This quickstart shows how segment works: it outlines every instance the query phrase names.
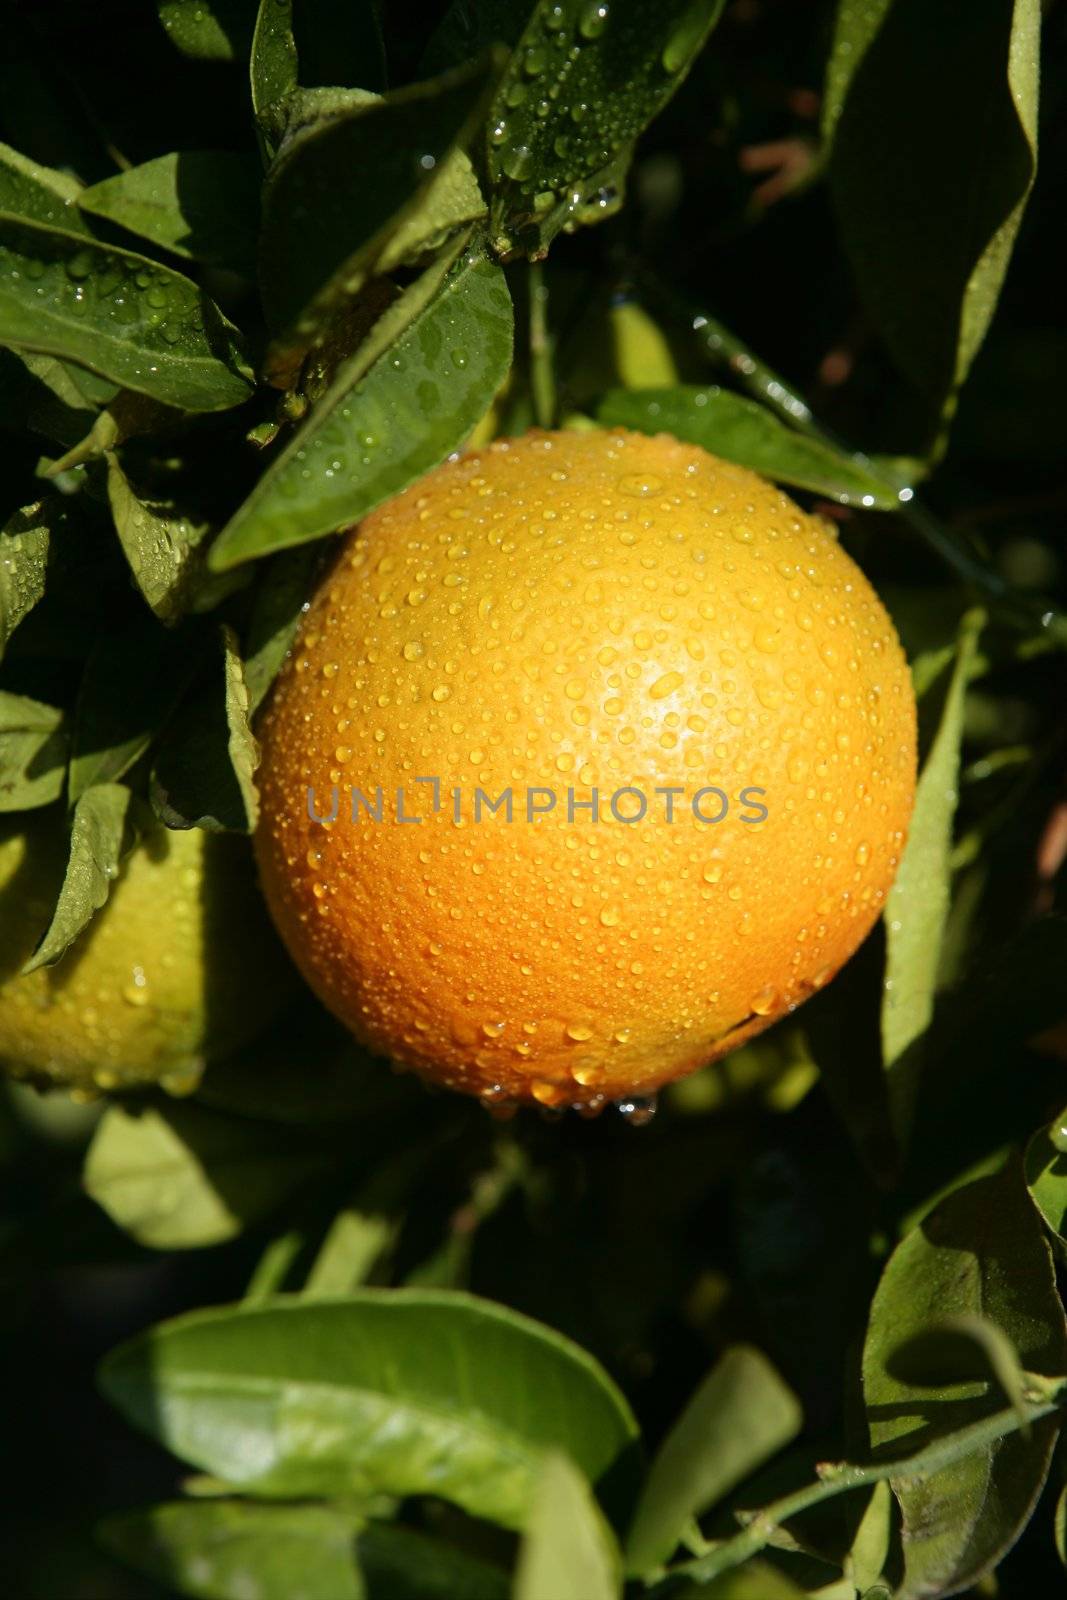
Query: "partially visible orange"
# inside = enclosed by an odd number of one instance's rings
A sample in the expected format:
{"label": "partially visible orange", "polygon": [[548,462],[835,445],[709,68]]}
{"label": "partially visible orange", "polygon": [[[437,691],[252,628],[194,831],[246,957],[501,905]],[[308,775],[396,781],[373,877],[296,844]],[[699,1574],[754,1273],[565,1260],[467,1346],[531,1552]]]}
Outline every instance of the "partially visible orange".
{"label": "partially visible orange", "polygon": [[[365,1045],[446,1085],[496,1101],[591,1105],[650,1092],[736,1047],[826,984],[877,919],[900,858],[913,802],[916,758],[915,708],[907,665],[882,603],[826,525],[758,476],[670,438],[599,432],[527,435],[447,462],[350,533],[313,603],[262,722],[262,816],[256,843],[266,896],[287,946],[313,988]],[[694,816],[693,794],[714,786],[727,792],[728,815],[718,824]],[[610,797],[628,787],[646,797],[646,818],[629,824],[612,815]],[[349,819],[350,787],[373,799],[382,786],[383,821]],[[472,812],[477,787],[494,799],[510,787],[515,817]],[[528,823],[526,788],[553,789],[556,809]],[[309,817],[308,790],[325,816],[337,787],[339,819],[325,827]],[[566,806],[569,787],[579,805],[598,789],[601,819]],[[396,821],[396,790],[421,823]],[[440,779],[441,810],[433,809],[427,776]],[[714,817],[723,803],[705,794],[700,812]],[[669,822],[664,786],[680,789]],[[633,796],[616,801],[621,815],[640,809]]]}

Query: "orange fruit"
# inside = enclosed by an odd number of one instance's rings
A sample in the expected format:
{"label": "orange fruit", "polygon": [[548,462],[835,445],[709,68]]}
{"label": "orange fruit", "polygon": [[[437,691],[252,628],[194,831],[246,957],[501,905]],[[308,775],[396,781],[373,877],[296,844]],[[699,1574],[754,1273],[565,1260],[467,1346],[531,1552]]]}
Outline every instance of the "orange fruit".
{"label": "orange fruit", "polygon": [[264,890],[284,941],[315,992],[367,1047],[448,1086],[496,1101],[597,1107],[643,1095],[738,1046],[826,983],[856,949],[878,916],[902,852],[916,782],[915,706],[906,662],[882,603],[826,525],[758,476],[670,438],[599,431],[529,435],[453,459],[367,518],[346,540],[310,607],[262,722],[262,815],[256,843]]}
{"label": "orange fruit", "polygon": [[267,1024],[290,983],[290,970],[262,908],[245,841],[198,831],[151,830],[125,860],[106,903],[68,952],[53,966],[20,973],[49,922],[64,875],[68,838],[50,813],[6,821],[0,835],[0,1065],[11,1075],[90,1093],[158,1082],[179,1093],[194,1089],[206,1060],[237,1048]]}

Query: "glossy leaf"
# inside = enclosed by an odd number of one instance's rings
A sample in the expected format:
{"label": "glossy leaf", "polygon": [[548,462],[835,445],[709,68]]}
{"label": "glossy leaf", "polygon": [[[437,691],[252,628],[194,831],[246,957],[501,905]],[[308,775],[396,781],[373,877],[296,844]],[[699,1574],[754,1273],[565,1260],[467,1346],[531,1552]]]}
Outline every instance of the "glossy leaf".
{"label": "glossy leaf", "polygon": [[115,1104],[103,1115],[86,1157],[84,1183],[88,1192],[117,1225],[143,1245],[162,1250],[203,1247],[224,1242],[270,1213],[325,1164],[329,1151],[296,1141],[283,1130],[224,1116],[189,1103],[133,1110]]}
{"label": "glossy leaf", "polygon": [[170,252],[213,266],[226,267],[250,276],[254,271],[259,220],[260,168],[254,157],[222,150],[174,152],[129,169],[79,192],[76,202],[82,211],[104,218]]}
{"label": "glossy leaf", "polygon": [[324,1505],[275,1506],[232,1500],[174,1502],[129,1515],[107,1518],[98,1531],[103,1544],[124,1562],[162,1584],[203,1600],[247,1600],[253,1583],[258,1600],[396,1600],[506,1600],[507,1582],[499,1571],[454,1548],[400,1526],[365,1521],[357,1511]]}
{"label": "glossy leaf", "polygon": [[547,1449],[563,1449],[594,1482],[619,1462],[636,1438],[636,1426],[623,1399],[590,1356],[551,1331],[489,1302],[455,1293],[364,1290],[336,1301],[291,1299],[195,1313],[158,1326],[108,1356],[100,1372],[104,1391],[130,1419],[188,1462],[258,1496],[434,1494],[454,1501],[473,1514],[512,1527],[523,1525]]}
{"label": "glossy leaf", "polygon": [[82,185],[70,175],[39,165],[5,144],[0,143],[0,213],[88,235],[91,231],[77,208]]}
{"label": "glossy leaf", "polygon": [[62,792],[66,770],[68,735],[62,712],[54,707],[21,695],[0,690],[0,813],[40,807],[57,799]]}
{"label": "glossy leaf", "polygon": [[270,110],[295,89],[298,82],[298,59],[292,24],[292,0],[260,0],[251,44],[250,63],[251,95],[265,158],[270,159],[275,152],[276,142]]}
{"label": "glossy leaf", "polygon": [[1026,1151],[1025,1164],[1027,1184],[1032,1198],[1048,1228],[1062,1242],[1067,1245],[1067,1107],[1049,1127],[1039,1130],[1030,1141]]}
{"label": "glossy leaf", "polygon": [[615,1539],[583,1476],[566,1456],[554,1451],[547,1459],[536,1486],[517,1565],[513,1592],[514,1600],[620,1600],[622,1587],[620,1555]]}
{"label": "glossy leaf", "polygon": [[[895,0],[891,6],[875,5],[872,22],[885,15],[850,78],[837,122],[829,174],[840,225],[865,304],[902,370],[938,404],[962,383],[992,316],[1035,169],[1039,0],[994,0],[961,29],[951,0]],[[867,29],[862,24],[857,37],[848,40],[860,46]]]}
{"label": "glossy leaf", "polygon": [[164,622],[174,622],[188,606],[203,572],[197,553],[211,530],[206,522],[188,517],[174,507],[138,494],[114,452],[107,452],[107,492],[115,527],[135,582],[153,612]]}
{"label": "glossy leaf", "polygon": [[719,388],[681,385],[673,388],[611,391],[597,404],[597,420],[607,426],[625,426],[648,434],[667,433],[776,480],[832,497],[840,503],[889,510],[899,509],[900,496],[862,457],[850,457],[815,438],[793,431],[758,403]]}
{"label": "glossy leaf", "polygon": [[249,52],[255,15],[249,0],[159,0],[158,8],[160,21],[172,43],[183,54],[195,60],[225,62],[244,58]]}
{"label": "glossy leaf", "polygon": [[[68,789],[71,804],[95,784],[114,782],[123,777],[144,753],[177,702],[197,661],[189,636],[173,634],[158,627],[147,613],[124,626],[102,629],[85,665],[74,715]],[[130,672],[130,662],[136,660],[136,671]]]}
{"label": "glossy leaf", "polygon": [[[388,270],[396,256],[385,258],[392,237],[427,205],[447,166],[446,157],[485,98],[488,80],[484,61],[438,80],[407,87],[382,100],[357,96],[346,110],[334,111],[287,137],[265,185],[260,274],[268,320],[277,332],[299,324],[307,344],[335,307],[356,293],[371,272]],[[461,215],[455,221],[471,220],[469,202]],[[365,181],[368,170],[376,176],[372,185]],[[432,237],[433,223],[424,232]]]}
{"label": "glossy leaf", "polygon": [[722,11],[722,0],[662,0],[653,10],[639,0],[617,0],[609,5],[590,0],[537,0],[495,95],[490,113],[487,162],[494,193],[491,209],[494,244],[505,255],[521,247],[542,255],[555,234],[568,222],[596,220],[615,207],[635,139],[675,93]]}
{"label": "glossy leaf", "polygon": [[58,503],[39,501],[14,513],[0,531],[0,658],[13,632],[43,596],[44,592],[52,525],[59,512]]}
{"label": "glossy leaf", "polygon": [[170,828],[200,827],[209,831],[252,832],[258,815],[258,797],[254,777],[260,754],[250,726],[250,702],[236,638],[230,627],[221,629],[221,680],[192,698],[177,718],[161,748],[151,775],[151,799],[158,816]]}
{"label": "glossy leaf", "polygon": [[796,1399],[761,1352],[744,1344],[727,1351],[697,1390],[655,1457],[640,1498],[627,1543],[627,1569],[638,1574],[655,1570],[669,1558],[693,1517],[702,1515],[798,1435],[803,1417]]}
{"label": "glossy leaf", "polygon": [[134,839],[130,818],[131,792],[121,784],[102,784],[86,791],[79,799],[73,814],[69,855],[62,887],[49,927],[23,972],[53,965],[62,958],[108,900],[112,884],[118,876],[121,861]]}
{"label": "glossy leaf", "polygon": [[509,369],[512,340],[512,309],[502,271],[474,249],[459,258],[443,280],[439,267],[431,268],[385,313],[358,353],[341,367],[330,389],[216,541],[209,560],[218,571],[276,549],[307,542],[352,523],[436,465],[470,433]]}
{"label": "glossy leaf", "polygon": [[941,945],[949,905],[953,822],[955,818],[966,690],[985,617],[973,610],[961,621],[956,660],[938,728],[919,777],[909,835],[897,876],[885,903],[886,971],[881,1017],[883,1058],[897,1134],[905,1138],[912,1113],[924,1036],[933,1015]]}
{"label": "glossy leaf", "polygon": [[66,358],[124,386],[174,406],[193,411],[215,411],[239,405],[250,394],[250,381],[236,342],[236,330],[192,281],[146,258],[57,229],[0,214],[0,339],[24,349]]}
{"label": "glossy leaf", "polygon": [[[1015,1160],[996,1174],[953,1191],[904,1239],[888,1262],[874,1299],[863,1360],[863,1383],[873,1449],[896,1457],[913,1452],[997,1410],[1001,1404],[998,1386],[966,1375],[931,1389],[893,1375],[894,1354],[901,1346],[948,1316],[977,1316],[992,1322],[1014,1346],[1026,1370],[1053,1375],[1063,1371],[1067,1357],[1063,1310],[1055,1289],[1050,1256]],[[1027,1520],[1043,1484],[1058,1428],[1053,1416],[932,1474],[892,1480],[904,1522],[905,1573],[898,1600],[958,1591],[976,1582],[999,1560]]]}

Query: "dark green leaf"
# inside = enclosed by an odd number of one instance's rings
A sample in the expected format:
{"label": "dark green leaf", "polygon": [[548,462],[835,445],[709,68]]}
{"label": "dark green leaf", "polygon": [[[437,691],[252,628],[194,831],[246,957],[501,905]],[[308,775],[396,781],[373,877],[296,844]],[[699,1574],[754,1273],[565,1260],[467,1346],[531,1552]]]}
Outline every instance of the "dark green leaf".
{"label": "dark green leaf", "polygon": [[251,276],[255,269],[261,175],[256,157],[228,151],[183,151],[159,157],[140,166],[130,168],[77,194],[80,209],[105,218],[171,252],[209,265],[220,266]]}
{"label": "dark green leaf", "polygon": [[120,784],[100,784],[82,794],[73,813],[70,849],[64,880],[52,920],[38,948],[23,969],[24,974],[58,962],[107,901],[123,857],[135,840],[129,816],[131,791]]}
{"label": "dark green leaf", "polygon": [[[399,229],[409,234],[425,206],[431,219],[422,228],[423,241],[480,213],[477,185],[466,168],[479,204],[472,208],[470,194],[454,196],[462,215],[434,217],[433,193],[449,166],[446,157],[484,101],[488,85],[487,64],[482,62],[432,82],[409,87],[379,101],[361,95],[348,110],[319,118],[287,138],[268,177],[265,189],[260,273],[268,319],[275,330],[302,334],[306,348],[333,309],[355,294],[372,273],[389,270],[417,240],[402,240],[401,250],[386,252]],[[367,171],[376,175],[372,185],[366,181]]]}
{"label": "dark green leaf", "polygon": [[86,663],[75,711],[68,788],[71,804],[95,784],[114,782],[125,775],[146,750],[174,707],[195,666],[197,657],[188,637],[163,630],[146,613],[129,624],[102,630]]}
{"label": "dark green leaf", "polygon": [[212,529],[202,520],[193,520],[175,507],[138,495],[114,453],[107,451],[107,489],[113,520],[134,579],[151,610],[164,622],[175,622],[188,607],[203,576],[202,562],[198,558],[200,547]]}
{"label": "dark green leaf", "polygon": [[505,1600],[510,1587],[503,1573],[469,1554],[398,1525],[370,1522],[358,1537],[357,1554],[368,1600]]}
{"label": "dark green leaf", "polygon": [[33,222],[45,224],[72,232],[88,235],[91,231],[77,208],[82,185],[71,176],[39,165],[8,146],[0,142],[0,212]]}
{"label": "dark green leaf", "polygon": [[537,1482],[520,1552],[513,1591],[514,1600],[618,1600],[622,1592],[621,1561],[617,1543],[584,1478],[566,1456],[554,1451],[548,1458]]}
{"label": "dark green leaf", "polygon": [[837,0],[833,39],[827,64],[821,113],[821,130],[827,146],[831,143],[848,91],[868,49],[878,32],[894,0]]}
{"label": "dark green leaf", "polygon": [[[1000,1328],[1028,1372],[1061,1373],[1067,1360],[1063,1309],[1056,1294],[1049,1253],[1014,1159],[996,1175],[966,1185],[948,1196],[898,1246],[885,1269],[873,1303],[863,1362],[864,1393],[874,1451],[897,1456],[913,1452],[997,1410],[1000,1404],[999,1386],[984,1379],[944,1382],[934,1391],[893,1375],[894,1354],[902,1345],[948,1317],[978,1316]],[[1057,1420],[1042,1420],[935,1473],[892,1480],[904,1519],[905,1573],[898,1600],[955,1592],[977,1582],[998,1560],[1026,1522],[1042,1486],[1057,1431]]]}
{"label": "dark green leaf", "polygon": [[899,869],[885,905],[886,973],[881,1018],[883,1061],[889,1080],[890,1100],[898,1136],[905,1137],[911,1119],[924,1038],[932,1018],[942,938],[949,905],[953,822],[955,816],[966,691],[985,617],[981,612],[971,611],[961,621],[955,666],[936,735],[919,777],[909,835]]}
{"label": "dark green leaf", "polygon": [[260,754],[251,731],[249,698],[236,639],[229,627],[222,627],[222,682],[193,697],[168,732],[152,772],[152,805],[166,826],[177,828],[199,827],[212,831],[252,832],[258,813],[258,795],[253,778]]}
{"label": "dark green leaf", "polygon": [[255,712],[261,704],[288,652],[313,587],[313,581],[321,556],[320,552],[312,548],[280,553],[263,571],[255,592],[246,641],[245,673],[251,713]]}
{"label": "dark green leaf", "polygon": [[1040,1130],[1033,1136],[1026,1151],[1025,1164],[1027,1184],[1032,1198],[1050,1231],[1067,1245],[1067,1107],[1049,1127]]}
{"label": "dark green leaf", "polygon": [[442,281],[440,268],[431,268],[385,313],[358,353],[341,367],[329,391],[217,540],[209,558],[218,571],[276,549],[307,542],[352,523],[440,462],[470,434],[507,372],[511,356],[513,313],[502,271],[473,248],[457,261]]}
{"label": "dark green leaf", "polygon": [[249,53],[255,14],[253,0],[159,0],[159,18],[171,41],[184,55],[197,60],[224,62],[242,59]]}
{"label": "dark green leaf", "polygon": [[343,7],[325,7],[303,0],[295,9],[293,23],[298,59],[298,76],[302,86],[329,85],[353,86],[374,91],[384,89],[386,69],[377,0],[347,0]]}
{"label": "dark green leaf", "polygon": [[753,1347],[737,1346],[724,1355],[692,1398],[655,1457],[640,1498],[626,1546],[628,1570],[640,1574],[656,1569],[669,1558],[692,1518],[703,1514],[792,1440],[801,1429],[802,1415],[798,1402],[763,1355]]}
{"label": "dark green leaf", "polygon": [[1022,1420],[1026,1418],[1026,1376],[1012,1341],[995,1323],[972,1312],[963,1312],[945,1317],[904,1340],[889,1357],[888,1368],[890,1375],[916,1387],[940,1388],[963,1379],[981,1380],[991,1376]]}
{"label": "dark green leaf", "polygon": [[0,690],[0,813],[33,808],[49,804],[62,793],[66,770],[68,734],[61,711],[33,699]]}
{"label": "dark green leaf", "polygon": [[84,1187],[116,1224],[143,1245],[162,1250],[204,1247],[230,1239],[274,1210],[328,1160],[328,1150],[294,1142],[292,1132],[222,1115],[194,1105],[181,1103],[135,1110],[113,1105],[100,1121],[86,1158]]}
{"label": "dark green leaf", "polygon": [[541,254],[561,227],[576,220],[599,220],[616,202],[635,139],[675,93],[722,11],[723,0],[663,0],[652,10],[640,0],[614,0],[610,5],[593,0],[538,0],[497,90],[490,113],[487,161],[494,192],[491,208],[494,244],[504,254],[523,246]]}
{"label": "dark green leaf", "polygon": [[15,512],[0,531],[0,658],[16,627],[34,607],[44,594],[49,547],[53,522],[61,512],[56,501],[39,502]]}
{"label": "dark green leaf", "polygon": [[236,342],[236,330],[192,281],[143,257],[52,228],[0,214],[0,339],[25,349],[67,358],[121,385],[190,411],[213,411],[236,406],[248,397],[251,387]]}
{"label": "dark green leaf", "polygon": [[512,1527],[523,1525],[547,1449],[561,1449],[595,1482],[632,1447],[637,1429],[625,1402],[591,1357],[550,1330],[489,1302],[443,1292],[363,1290],[336,1301],[291,1299],[195,1313],[159,1326],[109,1355],[100,1372],[104,1392],[133,1421],[185,1460],[258,1496],[429,1494],[453,1500],[473,1514]]}
{"label": "dark green leaf", "polygon": [[297,88],[298,79],[298,59],[292,24],[292,0],[260,0],[251,46],[250,69],[252,103],[256,118],[264,157],[268,160],[274,155],[276,146],[274,119],[270,116],[271,108]]}
{"label": "dark green leaf", "polygon": [[[116,387],[81,369],[71,367],[54,358],[23,351],[0,349],[0,402],[8,415],[24,418],[27,427],[47,439],[67,447],[77,444],[93,427],[97,417],[96,404],[104,403],[118,392]],[[91,390],[101,392],[102,398],[99,402]]]}
{"label": "dark green leaf", "polygon": [[841,503],[888,510],[899,509],[900,495],[861,457],[850,457],[815,438],[795,432],[759,404],[719,387],[680,386],[664,389],[610,391],[597,406],[597,419],[606,426],[624,426],[649,434],[668,433],[778,481],[826,494]]}
{"label": "dark green leaf", "polygon": [[1057,1500],[1054,1516],[1054,1536],[1056,1549],[1062,1564],[1067,1568],[1067,1486],[1065,1486]]}
{"label": "dark green leaf", "polygon": [[872,39],[869,27],[848,20],[846,40],[862,51],[837,118],[830,173],[840,227],[865,301],[898,364],[939,406],[963,381],[992,316],[1035,169],[1039,0],[997,0],[975,12],[962,30],[952,0],[899,0],[874,7],[872,23],[885,16]]}

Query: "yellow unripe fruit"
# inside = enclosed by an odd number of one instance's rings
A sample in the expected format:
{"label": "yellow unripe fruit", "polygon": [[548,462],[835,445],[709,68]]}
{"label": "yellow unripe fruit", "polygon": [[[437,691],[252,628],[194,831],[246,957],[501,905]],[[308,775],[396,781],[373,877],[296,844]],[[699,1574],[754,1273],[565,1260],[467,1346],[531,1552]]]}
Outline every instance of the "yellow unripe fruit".
{"label": "yellow unripe fruit", "polygon": [[284,940],[312,987],[368,1048],[486,1101],[598,1106],[650,1092],[739,1045],[827,983],[878,918],[904,846],[916,780],[915,706],[907,665],[883,605],[826,525],[758,476],[670,438],[595,432],[525,435],[452,460],[372,515],[347,538],[313,602],[262,721],[262,815],[256,843],[264,889]]}
{"label": "yellow unripe fruit", "polygon": [[194,1088],[207,1059],[237,1048],[265,1026],[293,981],[258,895],[245,841],[194,830],[177,833],[160,828],[141,840],[124,862],[107,901],[69,951],[53,966],[20,974],[52,914],[64,869],[67,841],[52,817],[11,822],[0,835],[0,1066],[12,1075],[92,1093],[158,1082],[178,1093]]}

